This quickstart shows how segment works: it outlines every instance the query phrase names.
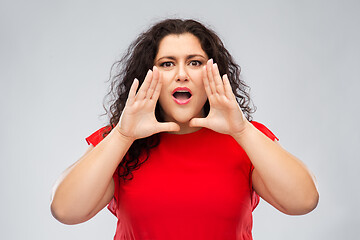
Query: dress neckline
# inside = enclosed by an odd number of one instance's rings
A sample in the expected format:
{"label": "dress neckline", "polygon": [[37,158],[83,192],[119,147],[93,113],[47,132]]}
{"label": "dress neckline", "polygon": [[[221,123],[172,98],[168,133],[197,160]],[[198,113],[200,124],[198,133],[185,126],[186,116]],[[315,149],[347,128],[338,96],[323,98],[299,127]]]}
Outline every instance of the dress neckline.
{"label": "dress neckline", "polygon": [[161,136],[168,138],[183,138],[194,137],[202,134],[207,131],[209,131],[210,130],[202,126],[202,128],[194,132],[182,134],[178,134],[170,132],[163,132],[162,131]]}

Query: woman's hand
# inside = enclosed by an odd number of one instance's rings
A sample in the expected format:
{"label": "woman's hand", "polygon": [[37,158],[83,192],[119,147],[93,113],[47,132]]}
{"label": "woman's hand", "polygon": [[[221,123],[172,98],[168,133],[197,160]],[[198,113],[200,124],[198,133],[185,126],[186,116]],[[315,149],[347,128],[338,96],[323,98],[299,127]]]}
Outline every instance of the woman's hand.
{"label": "woman's hand", "polygon": [[155,116],[155,108],[159,97],[162,84],[157,66],[153,66],[153,71],[149,70],[142,85],[137,93],[136,93],[139,83],[138,79],[135,79],[130,89],[128,98],[126,104],[119,121],[117,128],[121,135],[134,140],[147,137],[159,132],[170,131],[179,131],[180,127],[175,123],[171,122],[163,123],[158,122]]}
{"label": "woman's hand", "polygon": [[190,121],[190,127],[205,127],[220,133],[232,135],[241,134],[247,126],[248,121],[244,116],[238,104],[234,95],[229,81],[227,75],[225,75],[221,78],[216,62],[214,65],[211,58],[203,69],[203,80],[205,89],[210,105],[210,112],[206,118],[195,118]]}

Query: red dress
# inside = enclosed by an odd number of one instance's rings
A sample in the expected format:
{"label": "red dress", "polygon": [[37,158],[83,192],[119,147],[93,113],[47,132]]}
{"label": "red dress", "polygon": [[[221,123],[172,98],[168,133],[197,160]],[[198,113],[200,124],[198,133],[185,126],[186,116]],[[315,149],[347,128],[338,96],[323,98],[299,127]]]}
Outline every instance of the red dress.
{"label": "red dress", "polygon": [[[259,202],[259,197],[252,188],[251,177],[253,166],[243,149],[231,136],[218,133],[203,127],[202,129],[193,133],[180,135],[167,133],[160,133],[160,144],[151,150],[148,160],[140,166],[138,170],[133,171],[133,180],[123,182],[115,170],[114,177],[115,186],[114,197],[107,207],[118,219],[115,240],[129,239],[170,240],[174,239],[189,240],[231,239],[233,240],[252,239],[252,212]],[[96,146],[102,139],[102,128],[87,138],[88,143]],[[274,141],[277,137],[263,125],[253,121],[253,125]]]}

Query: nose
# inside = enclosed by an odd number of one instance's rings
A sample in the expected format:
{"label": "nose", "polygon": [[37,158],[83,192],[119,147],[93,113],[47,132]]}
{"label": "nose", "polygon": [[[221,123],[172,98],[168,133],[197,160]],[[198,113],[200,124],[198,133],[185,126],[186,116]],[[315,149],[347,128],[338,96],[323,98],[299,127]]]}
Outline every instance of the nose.
{"label": "nose", "polygon": [[177,71],[176,81],[188,81],[189,79],[185,66],[182,64],[181,63],[178,67],[178,73]]}

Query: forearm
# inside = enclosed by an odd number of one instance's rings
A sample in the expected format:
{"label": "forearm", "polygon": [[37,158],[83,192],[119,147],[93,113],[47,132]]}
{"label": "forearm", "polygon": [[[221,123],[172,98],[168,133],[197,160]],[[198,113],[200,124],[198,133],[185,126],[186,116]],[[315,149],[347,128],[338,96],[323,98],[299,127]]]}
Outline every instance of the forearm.
{"label": "forearm", "polygon": [[71,219],[74,218],[80,219],[85,216],[91,213],[103,197],[112,179],[113,174],[122,159],[133,142],[123,137],[116,131],[112,131],[109,135],[94,148],[63,173],[55,185],[52,198],[51,208],[54,214]]}
{"label": "forearm", "polygon": [[255,168],[257,174],[261,179],[262,189],[266,189],[265,193],[270,194],[269,198],[273,200],[277,206],[281,206],[283,212],[290,214],[303,214],[317,204],[318,195],[314,180],[311,174],[302,162],[285,150],[277,143],[270,139],[254,127],[251,123],[247,123],[245,130],[240,134],[233,136],[246,152]]}

